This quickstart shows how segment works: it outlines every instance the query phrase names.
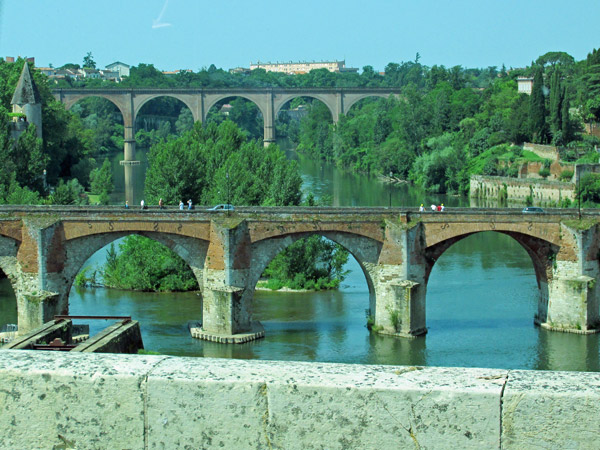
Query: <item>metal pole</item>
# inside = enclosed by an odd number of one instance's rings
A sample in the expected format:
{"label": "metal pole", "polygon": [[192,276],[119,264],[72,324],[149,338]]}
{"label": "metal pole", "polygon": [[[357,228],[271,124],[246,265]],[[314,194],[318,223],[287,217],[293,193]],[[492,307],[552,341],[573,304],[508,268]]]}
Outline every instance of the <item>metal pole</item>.
{"label": "metal pole", "polygon": [[392,189],[391,191],[392,186],[391,186],[393,174],[390,170],[389,176],[390,178],[389,195],[389,206],[391,209],[391,203]]}
{"label": "metal pole", "polygon": [[576,165],[577,185],[578,207],[578,217],[580,221],[581,219],[581,200],[580,181],[580,172]]}
{"label": "metal pole", "polygon": [[[230,193],[229,178],[229,174],[230,173],[226,172],[227,194],[227,208],[229,208],[230,200]],[[229,215],[229,209],[227,209],[227,215]]]}

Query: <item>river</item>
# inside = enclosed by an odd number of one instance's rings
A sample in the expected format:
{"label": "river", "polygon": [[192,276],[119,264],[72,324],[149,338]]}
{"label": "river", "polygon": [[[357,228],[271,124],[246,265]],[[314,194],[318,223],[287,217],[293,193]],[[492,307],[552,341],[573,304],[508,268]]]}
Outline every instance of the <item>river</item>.
{"label": "river", "polygon": [[[509,237],[499,233],[487,232],[471,236],[453,245],[436,263],[431,274],[427,294],[427,336],[415,339],[405,339],[374,335],[365,328],[368,291],[366,280],[356,261],[351,259],[346,267],[350,272],[339,291],[310,293],[270,292],[260,291],[255,293],[254,318],[261,321],[266,331],[264,339],[240,345],[226,345],[200,341],[189,337],[187,321],[201,318],[200,300],[196,293],[154,294],[94,288],[73,288],[69,296],[70,313],[76,315],[130,315],[139,320],[146,349],[172,355],[203,356],[251,359],[313,361],[376,364],[480,367],[523,369],[600,371],[598,335],[589,336],[551,332],[535,327],[533,321],[536,305],[537,288],[532,262],[523,248]],[[442,203],[448,206],[468,206],[468,198],[433,196],[406,184],[389,185],[367,176],[345,173],[328,164],[301,157],[290,151],[289,156],[298,160],[303,180],[303,190],[330,199],[335,206],[414,206],[421,204]],[[0,324],[16,321],[16,305],[10,285],[4,280],[0,284]],[[114,158],[116,199],[123,199],[123,178],[118,156]],[[104,253],[100,250],[85,264],[93,266],[103,262]],[[143,186],[144,163],[136,176],[136,189],[139,193]],[[138,159],[145,162],[144,153],[140,150]],[[92,330],[107,325],[101,321]]]}

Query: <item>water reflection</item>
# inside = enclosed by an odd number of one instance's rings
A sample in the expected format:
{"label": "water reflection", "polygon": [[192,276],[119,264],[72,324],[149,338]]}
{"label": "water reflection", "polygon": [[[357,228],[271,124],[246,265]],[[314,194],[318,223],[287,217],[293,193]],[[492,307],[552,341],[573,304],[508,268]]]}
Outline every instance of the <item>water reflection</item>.
{"label": "water reflection", "polygon": [[599,355],[598,335],[592,335],[588,336],[565,333],[552,332],[544,329],[539,329],[539,335],[536,364],[534,368],[541,370],[589,371],[600,372]]}
{"label": "water reflection", "polygon": [[8,279],[4,277],[0,279],[0,329],[7,324],[17,324],[17,305],[14,291]]}

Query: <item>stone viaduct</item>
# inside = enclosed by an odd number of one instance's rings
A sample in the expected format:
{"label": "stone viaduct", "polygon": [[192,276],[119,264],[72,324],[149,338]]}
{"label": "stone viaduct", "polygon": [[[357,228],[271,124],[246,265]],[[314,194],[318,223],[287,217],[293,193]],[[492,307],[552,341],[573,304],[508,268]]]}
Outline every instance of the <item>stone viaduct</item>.
{"label": "stone viaduct", "polygon": [[341,114],[346,114],[353,105],[360,100],[369,97],[381,97],[386,98],[401,93],[399,88],[232,88],[221,89],[62,89],[53,91],[53,95],[69,109],[80,100],[89,97],[102,97],[112,102],[122,114],[124,125],[124,159],[121,164],[125,166],[126,199],[133,205],[134,201],[132,182],[132,166],[140,163],[135,160],[135,121],[143,106],[153,99],[166,96],[178,99],[189,108],[195,121],[205,122],[209,109],[223,99],[234,97],[242,97],[256,104],[262,114],[264,122],[264,144],[268,145],[276,141],[275,124],[277,116],[284,105],[296,97],[310,97],[320,100],[329,108],[334,122],[338,121]]}
{"label": "stone viaduct", "polygon": [[492,231],[510,235],[527,251],[534,267],[539,290],[538,307],[534,320],[537,324],[550,329],[578,333],[595,333],[599,325],[598,289],[600,242],[599,214],[589,211],[580,219],[574,210],[555,210],[545,214],[523,214],[517,210],[457,209],[439,213],[402,208],[240,208],[229,215],[213,211],[165,209],[129,210],[113,207],[4,207],[0,208],[0,267],[9,278],[16,293],[19,331],[26,332],[59,314],[68,314],[68,295],[77,273],[92,254],[117,238],[132,234],[142,235],[162,243],[183,258],[192,269],[199,283],[203,305],[202,338],[226,342],[232,337],[250,335],[261,327],[252,314],[254,289],[263,271],[272,258],[297,239],[315,234],[329,238],[347,248],[362,267],[369,289],[368,304],[375,332],[411,338],[426,333],[426,295],[428,279],[436,260],[454,243],[474,233]]}

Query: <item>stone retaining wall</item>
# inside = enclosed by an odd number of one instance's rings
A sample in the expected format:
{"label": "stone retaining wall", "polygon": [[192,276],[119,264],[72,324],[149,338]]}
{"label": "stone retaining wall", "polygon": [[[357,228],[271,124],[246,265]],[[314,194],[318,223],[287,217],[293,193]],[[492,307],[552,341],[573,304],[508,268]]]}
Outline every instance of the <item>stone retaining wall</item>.
{"label": "stone retaining wall", "polygon": [[527,197],[531,195],[533,200],[534,204],[543,204],[551,202],[558,204],[563,198],[568,198],[572,201],[576,200],[576,188],[575,184],[555,181],[542,180],[520,179],[505,177],[501,177],[473,175],[470,180],[470,196],[480,198],[489,198],[498,199],[500,191],[506,186],[507,200],[516,200],[524,202]]}
{"label": "stone retaining wall", "polygon": [[253,361],[103,354],[78,354],[24,351],[0,351],[0,441],[4,450],[67,448],[104,449],[303,449],[344,449],[379,450],[404,448],[449,449],[597,448],[600,406],[600,373],[510,371],[499,369],[380,366],[315,363]]}
{"label": "stone retaining wall", "polygon": [[559,159],[559,152],[557,146],[528,143],[523,143],[523,149],[530,151],[542,158],[547,159],[554,161]]}

